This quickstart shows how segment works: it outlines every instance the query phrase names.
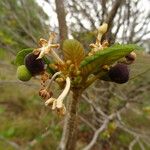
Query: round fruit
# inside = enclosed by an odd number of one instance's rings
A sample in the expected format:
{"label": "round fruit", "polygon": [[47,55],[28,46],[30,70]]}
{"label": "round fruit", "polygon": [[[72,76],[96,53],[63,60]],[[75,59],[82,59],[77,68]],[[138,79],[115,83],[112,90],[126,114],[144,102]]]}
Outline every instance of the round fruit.
{"label": "round fruit", "polygon": [[26,67],[25,65],[22,65],[18,67],[17,70],[17,78],[22,81],[29,81],[31,78],[32,77],[30,72],[29,71]]}
{"label": "round fruit", "polygon": [[33,76],[36,75],[37,75],[44,71],[44,61],[41,59],[37,59],[38,55],[32,54],[34,53],[29,53],[25,58],[24,62],[25,60],[25,65],[30,72]]}
{"label": "round fruit", "polygon": [[118,63],[118,64],[111,68],[110,68],[109,72],[109,76],[111,80],[112,81],[118,83],[122,84],[120,83],[126,83],[129,79],[129,70],[127,66],[128,65]]}

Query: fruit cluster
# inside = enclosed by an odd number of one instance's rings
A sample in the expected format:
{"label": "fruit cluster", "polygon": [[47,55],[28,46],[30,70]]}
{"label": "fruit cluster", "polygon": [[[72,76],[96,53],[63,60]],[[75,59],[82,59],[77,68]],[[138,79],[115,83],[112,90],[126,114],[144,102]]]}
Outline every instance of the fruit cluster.
{"label": "fruit cluster", "polygon": [[22,81],[28,81],[32,78],[30,77],[41,74],[44,72],[44,61],[41,59],[37,59],[38,55],[35,55],[34,53],[30,53],[25,57],[24,62],[25,65],[22,65],[18,67],[17,71],[17,75],[18,79],[20,79]]}

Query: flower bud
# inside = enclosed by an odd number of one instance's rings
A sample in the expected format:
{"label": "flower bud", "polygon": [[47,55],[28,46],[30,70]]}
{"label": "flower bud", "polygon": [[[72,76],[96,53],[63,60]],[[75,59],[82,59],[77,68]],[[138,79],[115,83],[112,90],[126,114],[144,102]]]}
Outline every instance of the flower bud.
{"label": "flower bud", "polygon": [[70,70],[74,70],[75,69],[75,65],[73,64],[71,64],[69,68]]}
{"label": "flower bud", "polygon": [[79,70],[77,70],[76,73],[77,76],[81,74],[81,71]]}
{"label": "flower bud", "polygon": [[48,99],[52,97],[53,93],[51,92],[49,92],[45,89],[41,89],[39,92],[39,96],[43,97],[42,98],[47,100]]}
{"label": "flower bud", "polygon": [[30,53],[25,57],[25,61],[24,59],[25,63],[25,65],[30,72],[33,76],[36,75],[37,75],[43,72],[44,70],[44,63],[42,59],[37,59],[38,55],[32,54],[34,53]]}
{"label": "flower bud", "polygon": [[107,32],[108,24],[107,23],[103,23],[98,29],[98,32],[103,34]]}
{"label": "flower bud", "polygon": [[109,76],[111,80],[112,81],[118,83],[122,84],[120,83],[126,83],[129,79],[129,70],[127,66],[128,65],[123,64],[119,64],[118,62],[118,64],[111,68],[110,68],[109,72]]}
{"label": "flower bud", "polygon": [[61,83],[65,81],[63,78],[60,77],[55,80],[55,81],[59,83]]}
{"label": "flower bud", "polygon": [[66,63],[67,65],[71,65],[72,61],[71,60],[67,60]]}

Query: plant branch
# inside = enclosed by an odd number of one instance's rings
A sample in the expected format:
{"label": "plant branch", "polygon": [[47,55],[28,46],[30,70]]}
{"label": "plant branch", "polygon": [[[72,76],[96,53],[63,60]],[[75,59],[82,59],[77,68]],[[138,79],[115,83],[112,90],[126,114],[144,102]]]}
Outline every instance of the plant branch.
{"label": "plant branch", "polygon": [[95,131],[97,132],[95,132],[93,137],[91,141],[83,150],[91,150],[91,149],[94,145],[95,144],[100,133],[104,131],[107,127],[110,121],[111,120],[115,118],[116,117],[116,113],[111,114],[109,117],[106,118],[104,122],[100,128]]}
{"label": "plant branch", "polygon": [[67,109],[68,111],[66,115],[64,126],[62,137],[60,144],[58,149],[61,150],[74,150],[75,148],[76,142],[77,126],[77,111],[79,99],[81,95],[82,92],[81,89],[77,89],[77,88],[72,90],[73,94],[73,98],[68,100],[67,103],[68,101],[68,109]]}

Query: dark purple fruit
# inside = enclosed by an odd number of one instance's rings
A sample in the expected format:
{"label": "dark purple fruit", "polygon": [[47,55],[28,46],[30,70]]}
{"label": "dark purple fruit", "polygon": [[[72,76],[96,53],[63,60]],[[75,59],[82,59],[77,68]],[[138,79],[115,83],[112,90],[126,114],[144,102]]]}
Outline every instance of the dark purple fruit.
{"label": "dark purple fruit", "polygon": [[118,83],[122,84],[120,83],[126,83],[129,79],[129,70],[127,66],[128,65],[118,63],[118,65],[117,63],[114,67],[110,68],[109,72],[109,76],[111,80],[112,81]]}
{"label": "dark purple fruit", "polygon": [[43,72],[44,70],[44,61],[41,59],[37,59],[38,55],[32,54],[34,53],[29,53],[25,58],[24,62],[25,60],[25,65],[26,67],[30,72],[33,76],[36,75],[37,75]]}

